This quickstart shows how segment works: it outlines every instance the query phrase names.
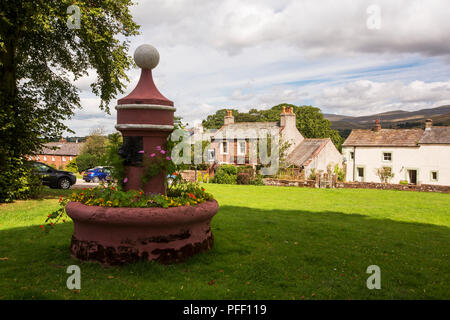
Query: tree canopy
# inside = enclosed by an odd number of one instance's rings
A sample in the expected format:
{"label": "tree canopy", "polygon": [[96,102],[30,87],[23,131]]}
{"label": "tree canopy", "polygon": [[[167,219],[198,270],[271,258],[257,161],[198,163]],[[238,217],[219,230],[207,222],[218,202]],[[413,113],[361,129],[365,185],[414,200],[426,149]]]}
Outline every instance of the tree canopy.
{"label": "tree canopy", "polygon": [[75,108],[80,107],[79,91],[73,81],[85,75],[90,71],[96,74],[96,79],[91,85],[92,92],[101,98],[100,108],[109,113],[108,105],[118,94],[123,92],[128,78],[125,72],[133,65],[132,59],[127,54],[129,46],[129,37],[138,34],[138,26],[132,19],[129,8],[132,4],[131,0],[79,0],[75,2],[71,0],[1,0],[0,26],[0,202],[9,201],[20,186],[14,182],[18,167],[22,165],[24,157],[38,151],[46,141],[59,137],[65,131],[73,132],[63,122],[73,116]]}
{"label": "tree canopy", "polygon": [[235,109],[221,109],[212,115],[208,115],[206,119],[201,124],[208,129],[217,129],[224,125],[224,117],[226,114],[226,110],[231,110],[236,122],[254,122],[279,121],[283,106],[289,107],[293,107],[293,110],[296,115],[296,125],[298,129],[305,138],[331,138],[331,139],[338,149],[340,149],[344,139],[339,135],[338,131],[331,129],[331,122],[323,117],[321,110],[319,108],[311,106],[297,106],[290,104],[279,104],[267,110],[250,109],[248,113],[242,113]]}

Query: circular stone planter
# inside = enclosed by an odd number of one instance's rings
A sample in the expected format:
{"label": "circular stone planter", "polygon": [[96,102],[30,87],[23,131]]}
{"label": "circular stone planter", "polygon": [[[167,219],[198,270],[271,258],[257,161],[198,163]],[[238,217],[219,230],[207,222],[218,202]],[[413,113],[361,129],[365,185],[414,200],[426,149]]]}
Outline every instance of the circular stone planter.
{"label": "circular stone planter", "polygon": [[122,208],[89,206],[76,202],[70,202],[66,207],[66,212],[74,222],[74,231],[70,249],[73,256],[81,260],[97,261],[105,264],[114,265],[146,260],[155,260],[165,264],[181,262],[193,255],[209,250],[213,245],[213,237],[210,227],[211,220],[217,212],[219,207],[216,200],[210,200],[195,206],[188,206],[165,208]]}

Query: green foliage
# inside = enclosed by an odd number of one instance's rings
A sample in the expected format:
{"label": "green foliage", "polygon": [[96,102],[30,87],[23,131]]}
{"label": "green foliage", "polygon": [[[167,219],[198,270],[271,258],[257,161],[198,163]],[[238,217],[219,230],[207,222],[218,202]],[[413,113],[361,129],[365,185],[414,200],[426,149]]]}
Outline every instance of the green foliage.
{"label": "green foliage", "polygon": [[[96,162],[95,166],[104,164],[106,151],[108,140],[108,138],[106,137],[102,128],[95,128],[90,134],[87,138],[80,151],[80,155],[88,154],[95,157]],[[116,137],[112,138],[116,140]]]}
{"label": "green foliage", "polygon": [[402,180],[398,183],[401,185],[408,185],[409,184],[407,180]]}
{"label": "green foliage", "polygon": [[316,169],[314,168],[312,169],[311,170],[309,177],[308,175],[308,180],[316,180],[317,172],[316,174]]}
{"label": "green foliage", "polygon": [[241,172],[237,174],[236,184],[246,185],[250,184],[250,174],[246,172]]}
{"label": "green foliage", "polygon": [[343,182],[345,179],[345,172],[343,168],[340,168],[338,164],[336,164],[334,168],[334,174],[337,175],[337,180]]}
{"label": "green foliage", "polygon": [[213,181],[212,180],[213,183],[224,184],[236,184],[237,176],[237,168],[233,165],[229,165],[226,164],[219,166],[216,170]]}
{"label": "green foliage", "polygon": [[74,173],[80,172],[78,170],[78,168],[77,164],[76,159],[74,159],[68,163],[66,167],[66,170]]}
{"label": "green foliage", "polygon": [[[100,108],[109,113],[108,104],[125,89],[128,78],[125,71],[133,65],[132,58],[127,55],[129,48],[129,37],[137,34],[138,25],[133,22],[129,9],[132,4],[132,0],[100,0],[96,1],[84,0],[45,0],[23,1],[2,1],[0,20],[0,188],[0,202],[8,201],[15,197],[20,185],[11,182],[10,174],[16,176],[23,173],[18,166],[22,159],[39,151],[44,143],[61,136],[64,131],[73,132],[64,123],[73,116],[75,108],[80,107],[79,91],[72,81],[88,75],[88,70],[93,70],[96,80],[91,85],[93,93],[101,98]],[[67,8],[75,4],[80,8],[80,29],[71,29],[67,27]]]}
{"label": "green foliage", "polygon": [[76,162],[79,172],[83,172],[84,171],[92,168],[98,165],[98,159],[95,155],[87,154],[81,154],[76,158]]}

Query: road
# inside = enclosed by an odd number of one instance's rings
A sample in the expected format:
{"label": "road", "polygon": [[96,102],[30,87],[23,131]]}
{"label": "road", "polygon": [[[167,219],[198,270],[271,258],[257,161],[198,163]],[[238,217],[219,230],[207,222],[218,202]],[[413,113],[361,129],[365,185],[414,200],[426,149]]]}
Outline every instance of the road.
{"label": "road", "polygon": [[100,184],[98,183],[90,182],[86,182],[82,179],[78,179],[77,177],[76,183],[70,188],[73,189],[91,188],[97,187]]}

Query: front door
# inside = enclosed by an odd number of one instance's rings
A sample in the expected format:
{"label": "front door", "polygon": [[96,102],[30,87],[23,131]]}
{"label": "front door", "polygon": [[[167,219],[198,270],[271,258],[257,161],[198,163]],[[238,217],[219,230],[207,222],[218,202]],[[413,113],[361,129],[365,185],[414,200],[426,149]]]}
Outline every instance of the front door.
{"label": "front door", "polygon": [[417,170],[408,170],[408,175],[409,183],[411,184],[415,184],[413,185],[417,184]]}

